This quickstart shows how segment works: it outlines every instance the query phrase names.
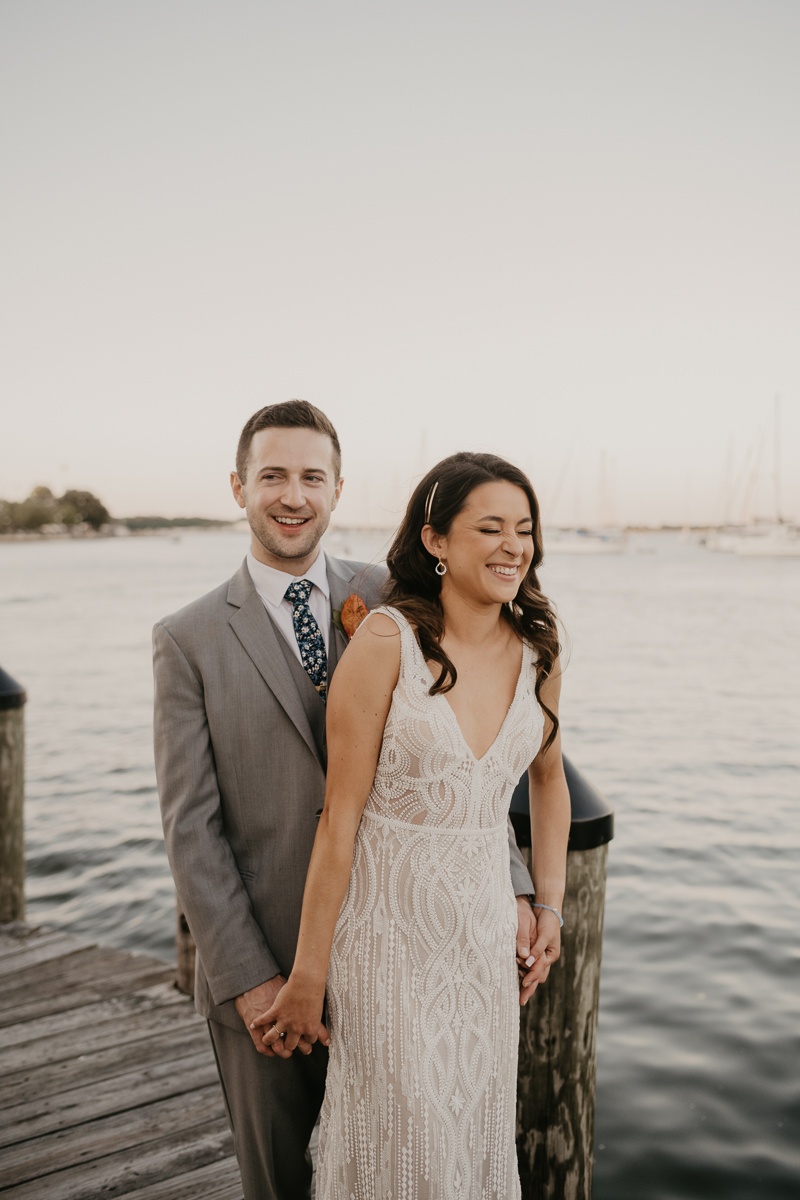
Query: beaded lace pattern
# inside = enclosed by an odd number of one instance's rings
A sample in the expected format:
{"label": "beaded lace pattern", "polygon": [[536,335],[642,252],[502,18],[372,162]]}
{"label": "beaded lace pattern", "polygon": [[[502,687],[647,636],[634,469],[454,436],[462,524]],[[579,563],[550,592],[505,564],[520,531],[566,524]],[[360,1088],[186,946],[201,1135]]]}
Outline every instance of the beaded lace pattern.
{"label": "beaded lace pattern", "polygon": [[541,744],[544,718],[535,697],[534,651],[526,644],[514,699],[492,747],[478,760],[467,745],[446,695],[429,695],[432,676],[410,625],[397,610],[380,608],[400,626],[402,665],[386,724],[376,775],[356,839],[350,885],[336,925],[327,983],[328,1017],[332,1040],[322,1117],[317,1200],[517,1200],[520,1196],[515,1140],[519,992],[515,961],[516,907],[510,877],[507,820],[512,791]]}

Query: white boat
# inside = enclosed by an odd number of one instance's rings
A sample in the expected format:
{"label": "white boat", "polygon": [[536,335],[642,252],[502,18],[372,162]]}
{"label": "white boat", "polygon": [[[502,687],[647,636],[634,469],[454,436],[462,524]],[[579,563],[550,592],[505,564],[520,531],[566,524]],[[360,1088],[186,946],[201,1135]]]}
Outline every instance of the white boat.
{"label": "white boat", "polygon": [[543,532],[545,554],[601,555],[626,553],[627,548],[627,536],[624,531],[616,529],[597,530],[582,528],[568,530],[562,529]]}
{"label": "white boat", "polygon": [[800,529],[787,523],[748,526],[737,529],[724,529],[710,535],[706,541],[707,547],[714,551],[748,557],[800,557]]}
{"label": "white boat", "polygon": [[752,536],[736,539],[734,551],[737,555],[759,557],[795,557],[800,558],[800,530],[788,525],[780,525]]}

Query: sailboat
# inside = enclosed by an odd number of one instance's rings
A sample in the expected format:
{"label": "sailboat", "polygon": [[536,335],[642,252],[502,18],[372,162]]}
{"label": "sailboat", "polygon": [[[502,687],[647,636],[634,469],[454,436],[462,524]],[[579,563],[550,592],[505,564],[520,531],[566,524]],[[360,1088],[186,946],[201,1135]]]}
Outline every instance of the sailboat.
{"label": "sailboat", "polygon": [[[578,527],[550,526],[543,532],[545,554],[604,555],[626,553],[628,548],[627,532],[613,524],[613,480],[609,478],[606,450],[601,450],[599,462],[597,506],[601,524],[593,527],[577,526]],[[574,439],[568,452],[558,483],[549,504],[551,514],[555,511],[567,473],[574,446]]]}
{"label": "sailboat", "polygon": [[733,539],[733,550],[737,555],[751,557],[793,557],[800,558],[800,529],[788,523],[774,524],[770,523],[763,526],[754,526]]}
{"label": "sailboat", "polygon": [[[800,558],[800,527],[784,519],[782,513],[780,467],[780,397],[776,396],[774,407],[774,447],[773,476],[775,519],[763,521],[751,521],[745,526],[724,526],[706,539],[706,546],[711,550],[730,553],[746,557],[763,557]],[[757,484],[762,445],[760,441],[748,488],[748,496],[751,500]],[[747,498],[744,506],[749,507]]]}

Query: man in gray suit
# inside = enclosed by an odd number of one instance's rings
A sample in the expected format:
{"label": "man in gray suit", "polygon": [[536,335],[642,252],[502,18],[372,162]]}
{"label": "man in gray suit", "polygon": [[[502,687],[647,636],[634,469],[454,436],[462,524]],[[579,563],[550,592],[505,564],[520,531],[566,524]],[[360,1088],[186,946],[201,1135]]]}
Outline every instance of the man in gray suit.
{"label": "man in gray suit", "polygon": [[[308,1144],[323,1098],[329,1037],[322,1024],[315,1044],[303,1042],[289,1059],[275,1056],[249,1024],[271,1006],[293,964],[306,874],[326,785],[325,700],[327,685],[347,641],[335,616],[352,593],[361,597],[369,610],[379,604],[385,569],[326,557],[319,544],[341,493],[341,455],[337,433],[325,414],[303,400],[262,408],[244,425],[231,487],[251,526],[251,549],[233,579],[155,626],[154,634],[156,764],[166,846],[179,898],[198,949],[195,989],[196,1008],[208,1021],[247,1200],[299,1200],[310,1195],[311,1167]],[[510,832],[512,875],[520,913],[520,945],[526,945],[532,884]]]}

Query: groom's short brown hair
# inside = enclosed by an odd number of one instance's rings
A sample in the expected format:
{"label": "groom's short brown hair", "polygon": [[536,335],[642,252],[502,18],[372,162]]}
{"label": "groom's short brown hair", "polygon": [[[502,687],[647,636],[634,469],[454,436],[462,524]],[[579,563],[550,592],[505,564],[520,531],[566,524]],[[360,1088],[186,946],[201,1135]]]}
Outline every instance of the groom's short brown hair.
{"label": "groom's short brown hair", "polygon": [[330,438],[332,444],[335,481],[339,481],[341,470],[341,449],[337,433],[331,422],[323,412],[307,401],[298,399],[267,406],[254,413],[245,424],[239,439],[236,456],[236,470],[241,482],[245,482],[247,468],[252,440],[256,433],[267,428],[308,428],[323,434]]}

